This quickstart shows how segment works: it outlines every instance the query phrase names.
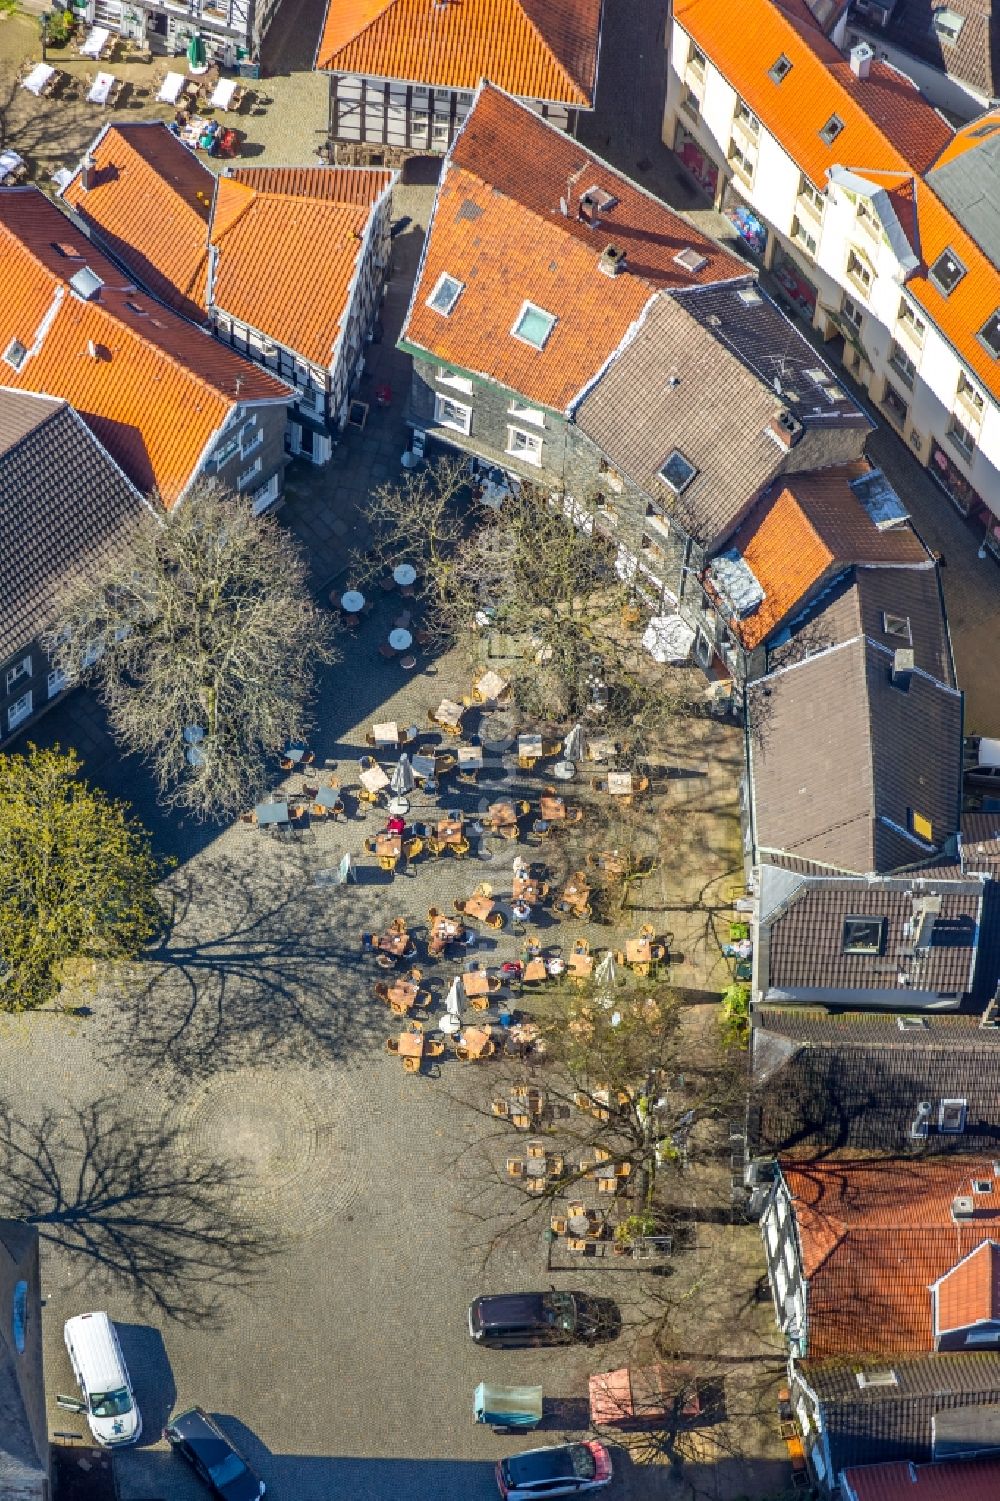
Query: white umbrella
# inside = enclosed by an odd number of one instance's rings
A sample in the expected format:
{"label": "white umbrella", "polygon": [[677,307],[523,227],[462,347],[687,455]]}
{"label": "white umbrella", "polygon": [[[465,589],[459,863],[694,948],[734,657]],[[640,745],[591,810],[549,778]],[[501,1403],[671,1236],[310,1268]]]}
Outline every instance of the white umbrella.
{"label": "white umbrella", "polygon": [[585,736],[582,724],[576,723],[563,742],[563,755],[567,760],[578,763],[583,761],[585,754]]}
{"label": "white umbrella", "polygon": [[594,996],[599,1003],[610,1007],[617,980],[616,968],[613,951],[609,949],[595,967],[594,972]]}
{"label": "white umbrella", "polygon": [[457,1017],[461,1015],[464,996],[464,990],[460,976],[456,975],[444,1001],[446,1011],[449,1015]]}
{"label": "white umbrella", "polygon": [[389,785],[393,793],[404,795],[413,790],[416,784],[414,772],[407,754],[403,752],[391,776]]}

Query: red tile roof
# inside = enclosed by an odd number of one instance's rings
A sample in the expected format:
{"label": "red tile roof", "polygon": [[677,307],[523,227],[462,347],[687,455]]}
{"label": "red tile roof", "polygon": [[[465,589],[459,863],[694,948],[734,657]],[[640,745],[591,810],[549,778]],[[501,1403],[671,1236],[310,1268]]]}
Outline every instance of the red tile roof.
{"label": "red tile roof", "polygon": [[[934,1349],[931,1285],[957,1265],[968,1253],[1000,1232],[1000,1186],[995,1179],[992,1160],[951,1156],[938,1158],[821,1161],[804,1164],[782,1159],[782,1172],[793,1199],[807,1293],[808,1353],[810,1360],[862,1352],[874,1355]],[[972,1179],[991,1180],[991,1193],[974,1195],[977,1217],[956,1223],[951,1212],[955,1196],[972,1194]]]}
{"label": "red tile roof", "polygon": [[[135,485],[144,492],[156,490],[168,506],[183,493],[208,445],[238,404],[260,400],[285,401],[288,387],[134,288],[120,270],[81,235],[49,200],[34,188],[0,189],[0,353],[16,338],[29,352],[18,370],[3,368],[7,386],[62,397],[74,406]],[[70,278],[87,266],[105,283],[93,300],[83,300],[70,289]]]}
{"label": "red tile roof", "polygon": [[317,68],[472,92],[484,76],[518,97],[562,103],[574,107],[592,108],[595,92],[602,0],[330,0],[317,53]]}
{"label": "red tile roof", "polygon": [[980,1459],[953,1460],[922,1464],[899,1462],[848,1468],[842,1472],[843,1490],[847,1501],[995,1501],[1000,1488],[1000,1458],[985,1457]]}
{"label": "red tile roof", "polygon": [[215,182],[214,174],[160,121],[107,126],[89,148],[96,167],[96,184],[85,192],[79,169],[63,195],[103,247],[118,258],[142,286],[179,313],[198,322],[206,322],[205,291],[208,252],[207,229]]}
{"label": "red tile roof", "polygon": [[1000,1246],[993,1240],[982,1244],[937,1282],[937,1324],[939,1333],[963,1329],[975,1323],[1000,1319]]}
{"label": "red tile roof", "polygon": [[317,167],[235,169],[219,179],[211,227],[211,242],[217,252],[211,287],[212,305],[318,365],[329,366],[348,302],[372,209],[391,184],[393,173],[379,169]]}
{"label": "red tile roof", "polygon": [[[616,350],[657,291],[748,277],[751,268],[712,242],[680,216],[503,92],[485,84],[446,162],[403,335],[406,342],[450,364],[480,373],[550,408],[564,411]],[[524,303],[528,301],[556,319],[541,350],[511,335]],[[580,197],[596,185],[617,200],[596,229],[579,218]],[[426,305],[442,274],[459,280],[464,289],[447,317]],[[612,242],[627,252],[627,269],[610,278],[599,269],[600,255]],[[696,270],[689,271],[675,260],[685,249],[696,253]]]}

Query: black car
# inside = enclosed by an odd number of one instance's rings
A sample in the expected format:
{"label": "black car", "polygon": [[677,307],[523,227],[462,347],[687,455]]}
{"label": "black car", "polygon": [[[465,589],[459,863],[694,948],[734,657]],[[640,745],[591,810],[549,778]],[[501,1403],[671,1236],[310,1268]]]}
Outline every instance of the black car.
{"label": "black car", "polygon": [[480,1296],[469,1307],[468,1320],[470,1336],[478,1343],[498,1346],[567,1344],[590,1335],[589,1300],[578,1294],[558,1291]]}
{"label": "black car", "polygon": [[184,1457],[215,1494],[224,1501],[258,1501],[265,1493],[265,1486],[212,1418],[199,1406],[173,1417],[164,1430],[164,1435],[174,1450]]}

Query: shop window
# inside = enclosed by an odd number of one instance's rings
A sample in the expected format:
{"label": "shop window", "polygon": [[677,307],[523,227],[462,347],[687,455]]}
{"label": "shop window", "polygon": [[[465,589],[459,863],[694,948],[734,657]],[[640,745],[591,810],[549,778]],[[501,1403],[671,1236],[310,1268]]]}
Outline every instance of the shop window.
{"label": "shop window", "polygon": [[882,399],[882,405],[892,420],[900,427],[904,426],[908,413],[908,406],[904,399],[891,384],[887,382]]}

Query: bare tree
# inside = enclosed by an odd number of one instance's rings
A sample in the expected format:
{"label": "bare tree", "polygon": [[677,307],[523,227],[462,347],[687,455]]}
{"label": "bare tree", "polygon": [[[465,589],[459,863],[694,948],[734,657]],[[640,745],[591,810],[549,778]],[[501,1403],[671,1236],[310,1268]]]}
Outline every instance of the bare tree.
{"label": "bare tree", "polygon": [[304,734],[316,667],[333,660],[332,621],[313,601],[306,586],[306,565],[296,545],[271,516],[255,516],[249,500],[206,480],[169,512],[150,513],[117,545],[100,577],[80,577],[64,593],[47,645],[56,664],[70,677],[92,677],[98,684],[116,737],[126,750],[141,754],[152,766],[161,798],[167,805],[210,818],[232,814],[255,802],[267,784],[267,757]]}

